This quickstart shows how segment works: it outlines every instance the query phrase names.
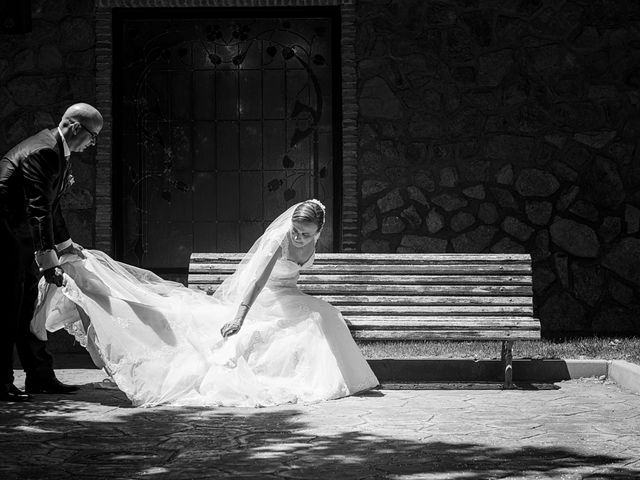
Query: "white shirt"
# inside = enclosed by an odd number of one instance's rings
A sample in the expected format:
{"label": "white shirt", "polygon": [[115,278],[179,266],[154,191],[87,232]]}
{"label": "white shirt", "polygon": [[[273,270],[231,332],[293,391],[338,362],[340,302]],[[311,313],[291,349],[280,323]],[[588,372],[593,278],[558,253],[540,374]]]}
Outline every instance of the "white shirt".
{"label": "white shirt", "polygon": [[[63,150],[65,158],[69,158],[71,153],[69,147],[63,134],[60,128],[61,127],[57,127],[62,140],[63,146]],[[58,252],[72,245],[72,239],[70,238],[63,242],[55,245],[56,249]]]}

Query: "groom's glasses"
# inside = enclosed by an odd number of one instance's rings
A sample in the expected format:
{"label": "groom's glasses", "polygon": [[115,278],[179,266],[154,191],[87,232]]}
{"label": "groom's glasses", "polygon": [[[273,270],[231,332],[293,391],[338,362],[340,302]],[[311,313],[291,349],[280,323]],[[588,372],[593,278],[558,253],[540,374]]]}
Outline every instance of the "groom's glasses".
{"label": "groom's glasses", "polygon": [[94,143],[96,142],[98,135],[98,134],[92,131],[79,122],[77,122],[84,130],[90,134],[93,142]]}

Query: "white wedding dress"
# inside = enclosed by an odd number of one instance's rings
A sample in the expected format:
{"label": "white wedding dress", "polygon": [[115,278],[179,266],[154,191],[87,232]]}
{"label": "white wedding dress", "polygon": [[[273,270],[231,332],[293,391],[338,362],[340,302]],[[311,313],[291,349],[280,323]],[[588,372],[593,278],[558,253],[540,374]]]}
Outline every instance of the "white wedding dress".
{"label": "white wedding dress", "polygon": [[[234,316],[235,308],[201,292],[187,288],[177,283],[165,281],[148,271],[117,262],[100,251],[84,250],[85,259],[69,255],[62,258],[67,283],[61,289],[41,282],[41,297],[31,329],[42,338],[49,331],[65,328],[85,346],[98,366],[105,368],[117,385],[137,407],[163,404],[186,405],[264,406],[295,402],[312,402],[351,395],[378,386],[378,381],[351,336],[348,327],[337,309],[324,301],[301,292],[296,284],[301,266],[288,259],[286,237],[282,245],[282,252],[265,287],[255,301],[239,333],[224,340],[220,333],[221,327]],[[314,262],[312,256],[305,266]]]}

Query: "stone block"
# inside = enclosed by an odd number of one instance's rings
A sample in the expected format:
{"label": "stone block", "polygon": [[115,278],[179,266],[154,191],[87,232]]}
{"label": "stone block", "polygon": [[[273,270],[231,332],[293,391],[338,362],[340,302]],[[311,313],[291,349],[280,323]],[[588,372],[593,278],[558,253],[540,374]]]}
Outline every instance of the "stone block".
{"label": "stone block", "polygon": [[591,329],[595,334],[608,335],[634,335],[638,333],[633,319],[637,317],[637,311],[620,306],[614,305],[604,305],[601,310],[597,311],[593,317]]}
{"label": "stone block", "polygon": [[469,160],[459,164],[459,170],[461,178],[470,182],[476,182],[491,181],[491,162],[487,160]]}
{"label": "stone block", "polygon": [[519,210],[519,205],[515,198],[509,190],[501,188],[495,187],[491,187],[490,190],[493,196],[501,207],[505,209],[512,210]]}
{"label": "stone block", "polygon": [[586,196],[595,204],[605,208],[614,209],[620,206],[624,201],[626,195],[624,185],[617,168],[616,164],[612,161],[602,156],[597,156],[591,163],[589,168],[585,169],[583,186],[584,185]]}
{"label": "stone block", "polygon": [[397,216],[392,216],[384,217],[382,224],[382,228],[381,230],[383,234],[393,234],[401,232],[405,229],[405,225],[403,221]]}
{"label": "stone block", "polygon": [[433,209],[428,212],[425,220],[426,222],[427,230],[432,234],[437,232],[441,230],[444,226],[444,217],[434,209]]}
{"label": "stone block", "polygon": [[509,185],[513,183],[514,174],[513,170],[513,166],[510,164],[506,164],[497,172],[496,177],[496,182],[505,185]]}
{"label": "stone block", "polygon": [[422,192],[418,187],[414,186],[407,187],[407,192],[409,199],[413,200],[421,205],[426,206],[428,205],[428,201]]}
{"label": "stone block", "polygon": [[16,54],[13,60],[13,67],[12,69],[14,74],[34,73],[36,67],[34,50],[30,49],[25,49]]}
{"label": "stone block", "polygon": [[468,135],[481,132],[484,122],[484,115],[480,112],[473,109],[467,108],[456,113],[450,118],[448,126],[449,133],[453,135]]}
{"label": "stone block", "polygon": [[406,209],[401,213],[401,217],[406,221],[411,228],[415,229],[419,228],[422,223],[422,219],[415,206],[411,205],[410,207]]}
{"label": "stone block", "polygon": [[625,215],[626,233],[629,235],[637,234],[640,230],[640,209],[630,204],[625,204]]}
{"label": "stone block", "polygon": [[46,77],[32,76],[34,77],[17,77],[11,80],[7,84],[7,88],[11,97],[16,104],[23,106],[38,106],[56,104],[62,100],[69,97],[69,87],[65,78],[60,76]]}
{"label": "stone block", "polygon": [[386,82],[379,76],[365,82],[359,98],[360,114],[365,117],[374,118],[379,118],[391,120],[397,120],[403,117],[403,108],[401,102],[395,95]]}
{"label": "stone block", "polygon": [[540,309],[540,319],[543,332],[568,333],[585,331],[589,326],[587,323],[586,312],[583,306],[567,292],[559,292],[549,297]]}
{"label": "stone block", "polygon": [[419,164],[425,161],[427,153],[427,148],[425,144],[420,142],[411,142],[407,147],[407,151],[406,156],[408,161],[415,164]]}
{"label": "stone block", "polygon": [[488,203],[482,203],[478,210],[478,218],[486,224],[491,224],[495,223],[498,219],[498,213],[497,209],[494,204]]}
{"label": "stone block", "polygon": [[478,84],[484,86],[496,86],[500,84],[506,74],[511,68],[513,64],[513,52],[509,49],[498,51],[483,55],[478,60]]}
{"label": "stone block", "polygon": [[467,200],[466,200],[455,193],[443,193],[438,195],[431,198],[432,203],[436,204],[442,208],[447,212],[454,211],[467,206],[468,204]]}
{"label": "stone block", "polygon": [[561,212],[567,209],[567,207],[573,203],[580,191],[580,187],[573,185],[566,190],[561,193],[556,203],[556,209]]}
{"label": "stone block", "polygon": [[527,201],[525,205],[525,210],[527,217],[533,224],[538,225],[544,225],[548,224],[550,218],[552,213],[553,206],[550,202],[546,201]]}
{"label": "stone block", "polygon": [[527,169],[523,169],[516,180],[515,187],[519,194],[526,197],[548,197],[557,191],[560,185],[556,177],[549,173],[538,169],[529,168]]}
{"label": "stone block", "polygon": [[38,67],[40,71],[52,71],[59,70],[62,66],[62,56],[58,48],[54,45],[44,45],[39,49],[38,56]]}
{"label": "stone block", "polygon": [[431,173],[422,171],[415,174],[414,179],[416,185],[424,190],[428,192],[435,192],[435,181]]}
{"label": "stone block", "polygon": [[446,167],[440,170],[440,180],[439,184],[443,187],[455,187],[458,183],[458,175],[454,167]]}
{"label": "stone block", "polygon": [[640,288],[640,239],[632,237],[626,237],[616,244],[603,259],[602,265],[608,269],[614,272],[623,279],[633,284],[636,288]]}
{"label": "stone block", "polygon": [[541,261],[549,257],[550,255],[549,245],[550,241],[550,236],[548,230],[541,230],[536,233],[535,240],[535,248],[531,251],[532,261],[537,262]]}
{"label": "stone block", "polygon": [[578,133],[573,136],[574,140],[595,149],[600,149],[616,137],[617,133],[616,131],[607,131],[605,132]]}
{"label": "stone block", "polygon": [[378,222],[376,217],[375,216],[371,218],[363,221],[362,232],[363,236],[365,236],[365,237],[378,230]]}
{"label": "stone block", "polygon": [[582,266],[577,262],[573,262],[571,266],[571,270],[574,292],[578,299],[582,300],[590,306],[594,306],[600,299],[604,290],[604,280],[601,269],[598,265],[586,266]]}
{"label": "stone block", "polygon": [[622,221],[617,217],[605,217],[600,226],[598,233],[604,242],[608,243],[618,237],[622,231]]}
{"label": "stone block", "polygon": [[597,208],[591,204],[582,200],[578,200],[573,203],[569,209],[570,212],[576,215],[592,222],[597,222],[599,216],[599,212]]}
{"label": "stone block", "polygon": [[367,179],[362,182],[361,188],[362,198],[366,199],[375,195],[383,191],[389,187],[388,182],[384,181],[371,179]]}
{"label": "stone block", "polygon": [[480,226],[475,229],[453,238],[452,243],[455,252],[462,253],[478,253],[482,252],[491,245],[494,236],[497,230],[497,228],[490,226]]}
{"label": "stone block", "polygon": [[486,195],[484,185],[481,184],[463,189],[462,193],[469,198],[480,200],[484,200]]}
{"label": "stone block", "polygon": [[360,172],[364,175],[379,175],[384,171],[387,166],[386,161],[382,157],[379,152],[375,152],[370,150],[365,150],[360,158]]}
{"label": "stone block", "polygon": [[535,230],[528,225],[514,217],[508,215],[503,221],[501,225],[503,231],[523,242],[529,239]]}
{"label": "stone block", "polygon": [[520,164],[527,164],[533,148],[534,142],[531,137],[512,135],[496,135],[488,138],[485,150],[486,156],[493,159]]}
{"label": "stone block", "polygon": [[388,253],[391,251],[389,242],[385,240],[373,239],[368,239],[362,242],[361,248],[361,252],[366,253]]}
{"label": "stone block", "polygon": [[88,19],[80,17],[66,17],[60,24],[60,35],[58,45],[61,50],[65,52],[85,51],[95,46],[95,35],[93,26]]}
{"label": "stone block", "polygon": [[555,270],[563,288],[568,290],[570,287],[569,266],[568,257],[565,252],[555,252],[553,255],[553,261]]}
{"label": "stone block", "polygon": [[403,235],[400,246],[409,251],[419,253],[442,253],[446,252],[447,246],[447,240],[437,238],[413,235]]}
{"label": "stone block", "polygon": [[503,238],[491,247],[491,252],[496,253],[525,253],[526,249],[522,245],[507,237]]}
{"label": "stone block", "polygon": [[450,224],[452,230],[456,232],[460,232],[468,228],[475,223],[475,218],[472,214],[465,212],[457,212],[452,218]]}
{"label": "stone block", "polygon": [[559,161],[551,163],[550,168],[551,172],[559,179],[565,181],[573,183],[578,179],[578,173],[573,169],[564,163]]}
{"label": "stone block", "polygon": [[540,294],[550,286],[556,280],[556,276],[553,271],[548,268],[544,266],[534,266],[533,271],[532,269],[533,290],[536,294]]}
{"label": "stone block", "polygon": [[404,201],[400,193],[399,189],[394,189],[378,200],[377,203],[379,209],[381,213],[386,213],[390,211],[401,207],[404,205]]}
{"label": "stone block", "polygon": [[576,256],[588,258],[594,258],[598,256],[600,245],[598,238],[594,230],[588,226],[569,219],[560,218],[551,225],[550,230],[552,241],[566,252]]}
{"label": "stone block", "polygon": [[612,277],[608,281],[608,288],[610,296],[617,302],[623,305],[627,305],[631,304],[634,298],[634,290],[630,287]]}

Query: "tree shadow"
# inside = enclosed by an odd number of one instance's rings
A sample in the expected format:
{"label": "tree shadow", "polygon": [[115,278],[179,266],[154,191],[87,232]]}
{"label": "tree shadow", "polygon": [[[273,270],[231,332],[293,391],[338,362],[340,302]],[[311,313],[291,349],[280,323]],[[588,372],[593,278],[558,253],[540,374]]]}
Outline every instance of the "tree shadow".
{"label": "tree shadow", "polygon": [[[623,467],[635,459],[582,453],[563,446],[529,446],[499,447],[488,443],[441,441],[426,434],[421,440],[407,440],[406,435],[380,434],[360,423],[353,427],[340,429],[309,420],[308,411],[295,406],[255,409],[161,407],[145,409],[128,408],[130,403],[119,390],[93,391],[85,389],[75,396],[42,396],[38,402],[23,404],[0,404],[0,422],[3,426],[0,441],[3,457],[0,475],[2,479],[135,478],[382,478],[401,478],[405,476],[474,480],[515,476],[529,478],[580,474],[582,478],[617,480],[639,478],[640,471]],[[380,391],[371,391],[363,396],[384,396]],[[110,408],[101,408],[97,415],[96,403]],[[342,407],[336,402],[336,414]]]}

